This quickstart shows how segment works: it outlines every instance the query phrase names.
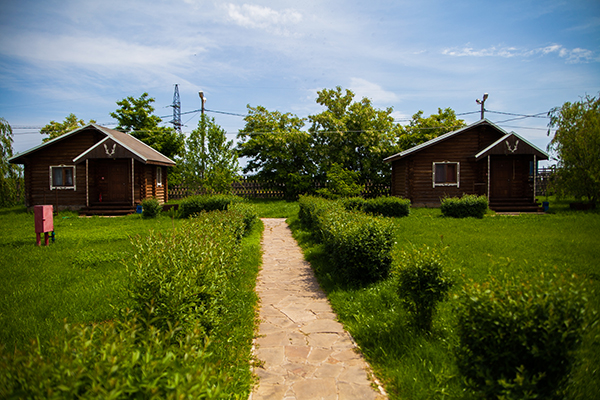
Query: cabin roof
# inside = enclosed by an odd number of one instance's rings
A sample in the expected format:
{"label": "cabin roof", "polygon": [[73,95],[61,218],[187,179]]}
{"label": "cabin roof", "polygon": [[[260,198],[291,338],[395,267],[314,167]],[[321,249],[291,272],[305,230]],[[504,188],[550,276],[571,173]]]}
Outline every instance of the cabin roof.
{"label": "cabin roof", "polygon": [[519,135],[512,131],[511,133],[507,134],[476,154],[475,157],[477,160],[490,154],[506,154],[510,153],[521,154],[535,154],[538,160],[546,160],[550,157],[548,154]]}
{"label": "cabin roof", "polygon": [[439,136],[435,138],[408,149],[384,159],[384,162],[391,162],[417,152],[441,142],[451,138],[475,127],[482,125],[487,125],[492,127],[498,131],[504,136],[508,134],[508,133],[498,126],[492,122],[487,119],[481,119],[481,120],[462,128]]}
{"label": "cabin roof", "polygon": [[110,138],[121,147],[127,150],[133,157],[146,164],[156,164],[168,166],[174,166],[175,162],[131,135],[126,133],[101,126],[93,123],[87,125],[62,135],[9,158],[9,162],[18,164],[24,162],[23,158],[55,143],[66,140],[75,135],[87,129],[94,129],[105,135],[106,138],[93,145],[78,156],[72,161],[76,162],[82,161],[94,150],[104,143]]}

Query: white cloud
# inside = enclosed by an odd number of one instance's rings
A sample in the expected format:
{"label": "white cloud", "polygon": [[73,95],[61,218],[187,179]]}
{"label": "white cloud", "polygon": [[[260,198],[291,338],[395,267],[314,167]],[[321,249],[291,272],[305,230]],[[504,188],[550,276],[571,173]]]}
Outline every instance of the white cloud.
{"label": "white cloud", "polygon": [[463,57],[467,56],[474,57],[500,57],[504,58],[519,57],[528,57],[539,54],[543,55],[556,54],[560,57],[565,59],[567,63],[581,63],[599,61],[592,51],[585,49],[578,48],[572,49],[568,49],[558,44],[553,44],[545,47],[529,50],[525,50],[514,47],[498,47],[494,46],[483,49],[476,49],[467,46],[460,48],[457,47],[444,49],[442,52],[443,55],[458,57]]}
{"label": "white cloud", "polygon": [[257,5],[245,4],[240,6],[230,3],[225,6],[230,20],[243,27],[262,30],[275,34],[283,36],[291,36],[290,26],[296,25],[302,21],[303,17],[301,13],[293,9],[288,9],[281,11],[277,11],[271,8]]}
{"label": "white cloud", "polygon": [[73,64],[82,64],[90,66],[114,67],[125,66],[153,66],[178,63],[195,53],[201,52],[202,48],[190,49],[179,49],[168,47],[150,46],[134,43],[113,38],[76,36],[58,36],[26,35],[15,41],[5,41],[0,47],[0,52],[5,55],[25,59],[36,62],[53,62]]}
{"label": "white cloud", "polygon": [[370,99],[375,103],[386,103],[388,104],[392,102],[398,101],[398,96],[393,92],[388,91],[384,90],[381,86],[361,78],[357,78],[353,77],[350,83],[350,88],[357,96],[358,100],[366,97]]}

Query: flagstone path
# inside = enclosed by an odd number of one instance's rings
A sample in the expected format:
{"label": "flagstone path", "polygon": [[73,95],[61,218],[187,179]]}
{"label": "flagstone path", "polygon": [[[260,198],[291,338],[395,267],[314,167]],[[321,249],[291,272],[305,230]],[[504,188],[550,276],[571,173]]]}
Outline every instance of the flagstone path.
{"label": "flagstone path", "polygon": [[259,333],[254,342],[254,353],[260,361],[254,371],[260,379],[251,396],[249,400],[305,400],[329,399],[334,400],[367,399],[386,399],[385,392],[375,381],[366,362],[360,354],[351,337],[337,320],[324,293],[321,289],[284,219],[263,219],[265,229],[262,243],[263,255],[263,265],[257,281],[257,292],[261,300]]}

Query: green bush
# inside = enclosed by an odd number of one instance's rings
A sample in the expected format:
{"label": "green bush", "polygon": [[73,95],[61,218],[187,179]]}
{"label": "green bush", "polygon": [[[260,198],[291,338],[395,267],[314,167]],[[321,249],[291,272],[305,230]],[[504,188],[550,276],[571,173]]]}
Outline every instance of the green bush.
{"label": "green bush", "polygon": [[128,286],[129,294],[134,303],[133,310],[146,319],[152,312],[154,325],[161,329],[165,329],[171,324],[178,323],[185,333],[189,327],[200,324],[207,335],[219,321],[222,304],[222,289],[229,274],[234,272],[240,252],[240,242],[245,228],[242,214],[229,212],[203,213],[181,225],[179,229],[166,233],[152,233],[145,237],[137,237],[133,239],[134,253],[126,262],[130,282]]}
{"label": "green bush", "polygon": [[494,280],[485,284],[472,284],[464,288],[457,310],[457,323],[459,343],[456,353],[458,367],[470,387],[487,398],[526,399],[541,398],[546,399],[561,398],[561,386],[565,383],[574,360],[574,353],[581,341],[585,323],[586,298],[583,283],[579,280],[558,275],[541,274],[533,279],[523,279],[519,276],[507,277],[502,281]]}
{"label": "green bush", "polygon": [[344,199],[343,198],[342,203],[344,207],[347,211],[363,211],[363,207],[366,201],[364,198],[360,197],[349,197]]}
{"label": "green bush", "polygon": [[483,218],[488,208],[488,202],[487,197],[483,196],[469,195],[465,195],[461,198],[443,198],[441,205],[441,211],[443,215],[447,217],[460,218],[472,217],[479,218]]}
{"label": "green bush", "polygon": [[141,201],[142,209],[142,218],[153,218],[157,217],[162,210],[162,207],[159,202],[156,198],[147,198]]}
{"label": "green bush", "polygon": [[303,224],[312,231],[315,239],[324,243],[339,274],[339,279],[348,283],[363,284],[374,282],[387,276],[391,266],[391,253],[394,243],[394,227],[391,221],[367,215],[363,213],[345,211],[343,203],[310,196],[301,196],[299,201],[300,207],[299,217]]}
{"label": "green bush", "polygon": [[220,398],[222,377],[204,350],[202,331],[195,329],[189,330],[185,336],[175,341],[177,326],[164,330],[159,330],[149,325],[149,321],[142,321],[129,312],[121,321],[110,321],[89,326],[66,324],[64,333],[43,346],[36,340],[24,351],[11,350],[0,347],[0,398],[63,399],[108,399],[141,398],[147,399]]}
{"label": "green bush", "polygon": [[398,293],[404,306],[412,318],[412,322],[417,329],[426,332],[431,332],[434,314],[438,304],[445,299],[452,284],[450,277],[443,271],[442,262],[442,252],[438,249],[425,246],[421,249],[415,248],[410,252],[404,252],[400,257],[400,265],[394,269],[394,276],[396,280]]}
{"label": "green bush", "polygon": [[322,215],[333,209],[339,208],[339,204],[334,201],[327,200],[323,198],[311,196],[300,196],[299,201],[299,217],[304,225],[314,231],[319,231],[320,229],[319,220]]}
{"label": "green bush", "polygon": [[340,208],[324,214],[321,229],[323,242],[327,248],[340,274],[340,278],[350,283],[365,284],[371,283],[387,277],[391,266],[392,259],[391,254],[394,243],[394,227],[391,221],[355,212],[348,212]]}
{"label": "green bush", "polygon": [[409,215],[410,209],[410,200],[392,196],[382,196],[366,200],[363,206],[363,211],[370,214],[379,215],[387,217],[404,217]]}
{"label": "green bush", "polygon": [[259,220],[259,217],[257,208],[255,205],[243,202],[236,202],[228,204],[228,211],[240,214],[243,218],[244,223],[245,227],[245,234],[248,234]]}
{"label": "green bush", "polygon": [[229,204],[243,202],[246,200],[242,198],[234,195],[220,195],[200,195],[187,197],[181,202],[179,207],[181,216],[183,218],[188,218],[204,211],[222,211],[227,210]]}

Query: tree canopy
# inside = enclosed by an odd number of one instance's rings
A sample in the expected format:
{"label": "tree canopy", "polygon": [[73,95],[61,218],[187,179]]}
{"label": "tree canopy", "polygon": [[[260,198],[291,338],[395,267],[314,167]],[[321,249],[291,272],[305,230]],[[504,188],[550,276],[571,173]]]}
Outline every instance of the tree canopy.
{"label": "tree canopy", "polygon": [[456,114],[451,108],[442,109],[438,107],[438,113],[425,118],[423,116],[423,111],[419,111],[413,115],[409,124],[402,127],[401,132],[398,138],[398,144],[399,152],[418,145],[444,134],[461,128],[466,126],[465,122],[461,119],[457,119]]}
{"label": "tree canopy", "polygon": [[341,165],[345,169],[359,173],[359,183],[365,183],[369,181],[374,183],[389,182],[390,176],[390,166],[382,161],[394,152],[394,141],[400,129],[391,115],[393,111],[391,107],[384,110],[375,109],[367,97],[355,103],[353,92],[347,89],[343,91],[339,86],[334,89],[324,89],[318,92],[317,103],[325,107],[325,111],[313,116],[309,116],[312,125],[309,129],[314,143],[315,158],[319,160],[319,176],[323,177],[334,163]]}
{"label": "tree canopy", "polygon": [[285,184],[286,198],[295,198],[298,194],[303,193],[312,185],[313,176],[316,170],[315,164],[312,158],[312,143],[310,135],[306,132],[301,130],[304,125],[304,120],[290,113],[283,114],[277,111],[271,112],[262,106],[255,107],[247,106],[248,114],[245,118],[246,126],[238,132],[238,150],[241,156],[250,158],[244,170],[245,173],[256,173],[257,177],[265,182],[271,182],[278,185]]}
{"label": "tree canopy", "polygon": [[[55,138],[86,125],[83,119],[78,119],[74,113],[70,113],[63,122],[58,122],[51,120],[49,124],[45,125],[39,132],[43,135],[48,135],[48,137],[44,138],[42,142],[45,142]],[[89,123],[95,123],[95,120],[90,120]]]}
{"label": "tree canopy", "polygon": [[573,196],[580,199],[585,198],[592,203],[596,203],[600,197],[600,95],[596,98],[587,96],[580,101],[574,103],[566,102],[560,107],[553,108],[548,114],[550,118],[549,128],[557,128],[547,149],[556,153],[558,161],[554,185],[558,195]]}
{"label": "tree canopy", "polygon": [[186,141],[185,153],[181,163],[182,178],[189,188],[196,190],[203,189],[211,193],[225,193],[230,192],[232,183],[239,179],[239,166],[237,154],[234,148],[233,140],[227,140],[225,130],[217,124],[214,119],[202,114],[197,129],[193,130]]}
{"label": "tree canopy", "polygon": [[153,114],[155,108],[151,105],[156,99],[149,97],[148,93],[143,93],[138,99],[130,96],[116,103],[119,107],[115,112],[109,114],[118,121],[117,131],[118,129],[130,134],[171,159],[182,154],[184,150],[184,136],[175,131],[173,128],[159,126],[162,120],[157,116]]}
{"label": "tree canopy", "polygon": [[417,112],[408,126],[402,126],[394,121],[392,108],[377,109],[367,97],[355,102],[355,94],[350,90],[339,87],[318,91],[317,103],[324,107],[323,111],[307,118],[310,125],[307,131],[302,130],[306,120],[293,114],[270,111],[261,106],[254,107],[248,106],[248,114],[245,118],[246,125],[238,134],[240,155],[249,158],[244,173],[255,173],[259,179],[285,185],[286,195],[292,198],[313,188],[314,180],[323,184],[329,181],[328,174],[334,166],[337,172],[341,171],[347,176],[352,176],[358,186],[367,184],[390,183],[391,167],[382,160],[393,154],[448,132],[465,126],[464,121],[457,119],[453,109],[438,109],[438,113],[425,118],[422,111]]}
{"label": "tree canopy", "polygon": [[5,119],[0,117],[0,207],[4,207],[16,204],[22,199],[23,191],[23,180],[21,176],[21,171],[20,167],[9,163],[8,159],[13,156],[13,150],[12,146],[13,140],[13,134],[11,126]]}

